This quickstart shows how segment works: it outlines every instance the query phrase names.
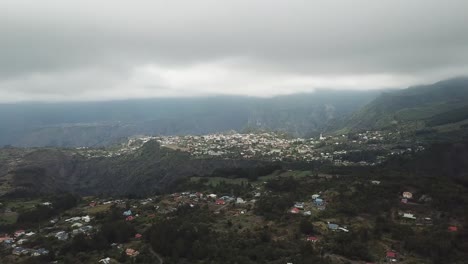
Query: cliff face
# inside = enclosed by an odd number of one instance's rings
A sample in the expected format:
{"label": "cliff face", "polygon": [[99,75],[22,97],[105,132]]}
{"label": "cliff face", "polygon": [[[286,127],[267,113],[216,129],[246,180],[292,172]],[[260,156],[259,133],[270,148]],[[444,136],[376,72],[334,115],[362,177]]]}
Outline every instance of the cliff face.
{"label": "cliff face", "polygon": [[146,195],[157,193],[165,190],[178,179],[195,175],[207,175],[219,168],[241,168],[252,167],[260,163],[256,161],[236,160],[199,160],[191,159],[188,154],[160,147],[156,142],[149,142],[136,152],[116,157],[87,158],[67,150],[59,149],[39,149],[25,154],[17,164],[4,171],[0,178],[9,179],[10,188],[9,193],[15,195],[50,193],[66,191],[83,195],[123,195],[127,194]]}

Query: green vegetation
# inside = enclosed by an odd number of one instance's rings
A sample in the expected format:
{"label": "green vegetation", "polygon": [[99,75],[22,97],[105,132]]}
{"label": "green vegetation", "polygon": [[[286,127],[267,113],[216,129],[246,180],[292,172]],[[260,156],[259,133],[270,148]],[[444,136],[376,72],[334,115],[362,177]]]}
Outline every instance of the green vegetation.
{"label": "green vegetation", "polygon": [[[216,176],[194,177],[177,181],[174,192],[147,199],[124,198],[109,205],[104,198],[90,197],[79,200],[69,194],[26,200],[5,199],[1,202],[9,207],[23,205],[16,223],[1,226],[3,232],[12,232],[19,228],[28,228],[40,234],[25,243],[24,247],[34,248],[43,247],[51,250],[50,254],[36,259],[19,256],[23,264],[41,260],[71,263],[93,263],[106,255],[121,263],[158,263],[161,257],[165,263],[298,263],[383,262],[387,250],[396,250],[402,263],[464,263],[468,249],[466,241],[468,220],[466,209],[468,205],[468,184],[466,172],[468,168],[468,143],[437,144],[420,153],[395,156],[379,166],[341,167],[327,166],[305,170],[278,170],[252,181],[237,177],[243,174],[236,170],[218,170]],[[93,218],[89,224],[93,226],[92,232],[75,234],[65,241],[58,241],[54,236],[58,230],[72,231],[71,223],[64,219],[91,213]],[[220,205],[214,202],[222,196],[242,197],[244,202],[238,203],[233,200]],[[312,194],[318,194],[325,202],[322,207],[314,205]],[[404,191],[411,191],[414,197],[405,204],[401,200]],[[137,249],[140,253],[132,258],[123,252],[129,248]],[[290,212],[291,208],[302,202],[304,208],[295,214]],[[57,206],[47,209],[39,204],[47,200]],[[123,212],[131,209],[134,219],[126,219]],[[413,213],[417,219],[407,219],[401,215],[407,212]],[[330,222],[342,228],[333,231],[327,226]],[[265,167],[260,166],[247,172],[263,171]],[[56,225],[47,222],[56,217],[60,219]],[[97,206],[88,206],[90,201],[98,201]],[[217,198],[206,198],[211,193],[218,194]],[[456,226],[458,230],[450,232],[448,226]],[[155,154],[141,153],[150,156]]]}
{"label": "green vegetation", "polygon": [[240,185],[242,184],[246,184],[249,182],[248,179],[244,178],[237,178],[233,179],[221,177],[191,177],[190,180],[194,182],[200,182],[210,186],[217,186],[221,184],[223,182],[229,184],[236,184]]}
{"label": "green vegetation", "polygon": [[419,130],[427,126],[431,127],[444,124],[459,122],[467,118],[468,100],[468,80],[464,77],[455,79],[443,81],[430,85],[413,87],[403,90],[386,93],[377,98],[355,114],[347,121],[345,130],[382,129],[389,128]]}
{"label": "green vegetation", "polygon": [[444,112],[443,113],[432,116],[427,122],[428,126],[437,126],[450,123],[456,123],[463,120],[468,119],[468,106],[464,106],[466,107],[459,108]]}

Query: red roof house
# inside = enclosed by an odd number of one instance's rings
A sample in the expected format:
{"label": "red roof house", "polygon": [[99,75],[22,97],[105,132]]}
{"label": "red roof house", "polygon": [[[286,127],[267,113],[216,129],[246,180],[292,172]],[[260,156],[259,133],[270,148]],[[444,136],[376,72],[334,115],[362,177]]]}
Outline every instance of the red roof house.
{"label": "red roof house", "polygon": [[448,229],[448,231],[453,232],[457,232],[458,231],[458,227],[456,226],[449,226]]}
{"label": "red roof house", "polygon": [[318,241],[318,238],[314,236],[308,236],[307,239],[307,241],[312,242],[314,243]]}
{"label": "red roof house", "polygon": [[131,257],[136,256],[140,253],[139,252],[133,249],[129,248],[127,248],[126,251],[125,251],[128,256],[133,256]]}
{"label": "red roof house", "polygon": [[18,237],[25,234],[26,233],[25,230],[18,230],[14,233],[15,237]]}
{"label": "red roof house", "polygon": [[4,242],[6,240],[10,240],[11,238],[7,235],[3,235],[5,236],[1,236],[0,239],[0,243]]}
{"label": "red roof house", "polygon": [[219,199],[217,200],[216,200],[215,204],[218,205],[225,205],[226,201],[225,203],[225,200]]}
{"label": "red roof house", "polygon": [[386,258],[387,260],[392,262],[396,262],[398,258],[398,254],[394,251],[387,251],[386,254]]}
{"label": "red roof house", "polygon": [[291,209],[290,212],[290,213],[295,214],[296,214],[300,213],[300,209],[299,209],[295,207]]}
{"label": "red roof house", "polygon": [[128,216],[126,219],[126,221],[132,221],[136,218],[132,216]]}
{"label": "red roof house", "polygon": [[135,236],[136,239],[139,239],[143,236],[141,234],[137,233]]}

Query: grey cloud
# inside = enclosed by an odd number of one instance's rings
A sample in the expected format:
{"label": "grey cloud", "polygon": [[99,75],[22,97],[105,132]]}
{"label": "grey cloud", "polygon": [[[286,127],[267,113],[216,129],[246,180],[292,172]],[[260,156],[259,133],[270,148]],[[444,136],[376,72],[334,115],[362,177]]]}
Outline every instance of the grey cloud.
{"label": "grey cloud", "polygon": [[[157,87],[156,91],[167,89],[167,94],[177,91],[191,91],[192,95],[211,93],[244,94],[259,95],[244,88],[248,83],[266,87],[281,82],[286,84],[276,88],[276,94],[296,91],[294,84],[300,91],[317,83],[324,83],[332,88],[347,84],[330,81],[339,77],[354,78],[356,89],[362,81],[364,89],[371,85],[370,81],[392,80],[389,84],[375,83],[376,88],[391,85],[404,85],[462,74],[468,66],[468,1],[454,1],[418,0],[412,1],[220,1],[65,1],[17,1],[0,2],[0,95],[13,88],[18,93],[14,98],[35,99],[37,93],[54,94],[75,94],[85,100],[91,97],[113,92],[122,96],[128,96],[133,88],[150,96],[159,96],[148,87]],[[205,70],[219,70],[225,73],[225,83],[232,82],[239,86],[224,84],[222,79],[209,80],[194,78],[193,74],[205,74],[199,70],[201,64]],[[194,84],[173,82],[178,73],[181,78],[194,79]],[[152,64],[159,70],[150,73],[140,70]],[[140,83],[138,74],[144,74],[146,82]],[[314,81],[297,83],[299,77]],[[216,90],[200,86],[221,86]],[[167,72],[171,72],[169,79],[164,77]]]}

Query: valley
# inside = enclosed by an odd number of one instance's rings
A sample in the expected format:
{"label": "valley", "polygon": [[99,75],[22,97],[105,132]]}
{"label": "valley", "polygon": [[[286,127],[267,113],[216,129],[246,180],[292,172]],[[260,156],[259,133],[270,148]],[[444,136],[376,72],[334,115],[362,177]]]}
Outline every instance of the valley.
{"label": "valley", "polygon": [[6,146],[0,149],[0,257],[7,263],[252,263],[407,263],[462,263],[466,258],[468,187],[468,129],[466,125],[464,88],[456,88],[456,94],[441,92],[460,83],[459,79],[422,87],[389,92],[341,119],[332,118],[313,129],[315,133],[300,136],[283,127],[272,128],[257,120],[255,125],[237,132],[227,125],[226,133],[214,130],[207,133],[184,134],[163,134],[140,133],[116,139],[111,135],[105,144],[96,146],[68,144],[61,146]]}
{"label": "valley", "polygon": [[[0,227],[3,233],[0,253],[5,260],[22,263],[38,263],[54,260],[66,263],[89,263],[103,260],[112,263],[157,263],[160,257],[165,263],[195,263],[208,259],[230,263],[256,263],[260,262],[281,263],[383,263],[388,261],[402,263],[430,263],[437,261],[454,263],[463,257],[463,241],[466,234],[466,214],[464,208],[468,202],[466,176],[447,174],[445,178],[435,171],[424,172],[420,167],[431,155],[442,162],[441,156],[445,156],[457,149],[467,151],[467,144],[442,146],[413,155],[396,156],[379,166],[331,167],[315,170],[283,169],[274,168],[269,172],[257,172],[257,178],[238,178],[229,171],[218,172],[218,177],[189,177],[178,182],[174,189],[163,194],[140,197],[134,196],[79,196],[54,194],[42,195],[35,198],[1,198]],[[468,160],[467,154],[454,165],[460,166]],[[440,249],[440,243],[444,243],[448,246]]]}

